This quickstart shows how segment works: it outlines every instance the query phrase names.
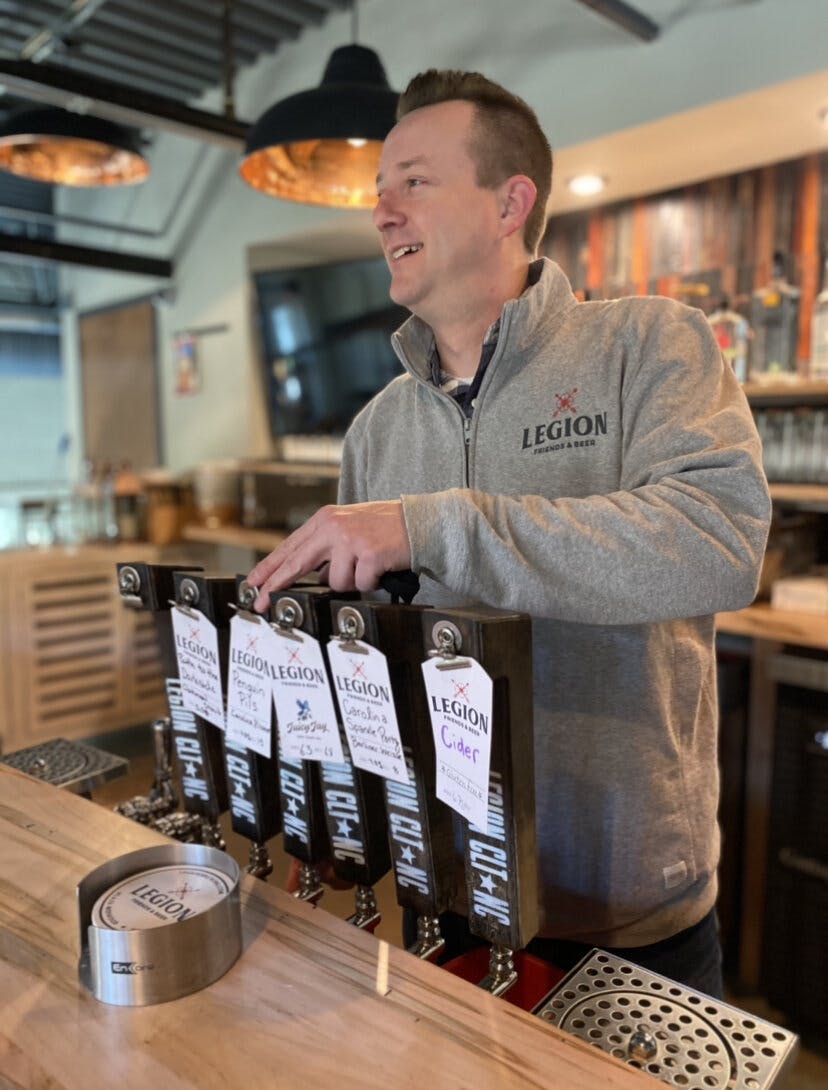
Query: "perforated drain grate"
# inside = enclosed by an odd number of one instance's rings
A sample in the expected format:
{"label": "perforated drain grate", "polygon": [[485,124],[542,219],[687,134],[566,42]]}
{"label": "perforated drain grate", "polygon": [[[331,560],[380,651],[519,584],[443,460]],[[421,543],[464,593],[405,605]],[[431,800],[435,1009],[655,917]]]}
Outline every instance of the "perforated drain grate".
{"label": "perforated drain grate", "polygon": [[797,1036],[735,1008],[600,951],[592,951],[534,1010],[539,1017],[669,1084],[687,1090],[767,1090],[796,1054]]}
{"label": "perforated drain grate", "polygon": [[58,738],[5,755],[0,761],[27,774],[57,786],[77,792],[86,792],[113,778],[125,774],[129,764],[127,760],[84,743]]}

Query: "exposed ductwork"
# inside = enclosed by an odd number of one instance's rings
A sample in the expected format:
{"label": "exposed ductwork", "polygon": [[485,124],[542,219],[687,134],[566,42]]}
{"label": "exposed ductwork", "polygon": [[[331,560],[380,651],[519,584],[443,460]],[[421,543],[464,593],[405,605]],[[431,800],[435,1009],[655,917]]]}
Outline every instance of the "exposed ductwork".
{"label": "exposed ductwork", "polygon": [[647,42],[654,40],[661,33],[658,25],[637,9],[622,0],[576,0],[581,4],[588,7],[636,37]]}

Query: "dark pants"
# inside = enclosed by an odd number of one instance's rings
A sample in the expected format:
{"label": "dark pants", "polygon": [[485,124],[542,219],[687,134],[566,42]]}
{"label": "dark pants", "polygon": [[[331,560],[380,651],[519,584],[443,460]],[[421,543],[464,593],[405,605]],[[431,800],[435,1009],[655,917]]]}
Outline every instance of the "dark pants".
{"label": "dark pants", "polygon": [[[718,926],[715,910],[711,910],[700,922],[666,939],[649,945],[630,948],[601,947],[607,952],[715,998],[723,999],[723,987]],[[526,946],[527,952],[568,972],[592,949],[593,945],[567,940],[536,938]],[[484,942],[470,933],[465,917],[449,912],[440,917],[441,932],[446,941],[446,948],[440,960],[441,965]],[[412,945],[416,936],[416,914],[405,909],[403,920],[403,936],[406,947]]]}

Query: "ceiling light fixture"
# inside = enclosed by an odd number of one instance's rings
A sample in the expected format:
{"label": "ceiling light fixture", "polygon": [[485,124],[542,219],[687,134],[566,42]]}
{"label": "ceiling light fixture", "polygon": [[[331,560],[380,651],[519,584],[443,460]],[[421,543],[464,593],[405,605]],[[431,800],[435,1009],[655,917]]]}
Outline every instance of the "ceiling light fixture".
{"label": "ceiling light fixture", "polygon": [[568,188],[576,195],[585,197],[595,195],[603,191],[606,185],[606,179],[596,174],[583,174],[571,178],[568,182]]}
{"label": "ceiling light fixture", "polygon": [[31,180],[77,187],[102,187],[138,183],[149,175],[149,164],[142,154],[137,133],[113,122],[83,114],[77,114],[54,108],[40,108],[19,113],[10,117],[0,131],[0,169]]}
{"label": "ceiling light fixture", "polygon": [[[269,195],[298,202],[344,208],[370,208],[376,202],[376,179],[382,142],[395,123],[398,94],[390,88],[380,57],[372,50],[354,43],[332,51],[319,86],[276,102],[250,129],[240,172],[247,184]],[[356,4],[353,5],[354,40],[356,36]]]}

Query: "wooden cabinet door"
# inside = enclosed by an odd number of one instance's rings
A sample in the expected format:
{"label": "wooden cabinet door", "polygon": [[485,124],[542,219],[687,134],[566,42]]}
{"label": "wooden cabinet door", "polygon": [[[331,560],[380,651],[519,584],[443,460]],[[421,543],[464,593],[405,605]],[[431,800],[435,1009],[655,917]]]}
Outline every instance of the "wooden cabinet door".
{"label": "wooden cabinet door", "polygon": [[82,316],[80,320],[80,339],[84,418],[84,454],[96,464],[109,463],[116,466],[127,460],[135,469],[151,468],[159,464],[159,416],[155,312],[150,301],[138,304]]}

